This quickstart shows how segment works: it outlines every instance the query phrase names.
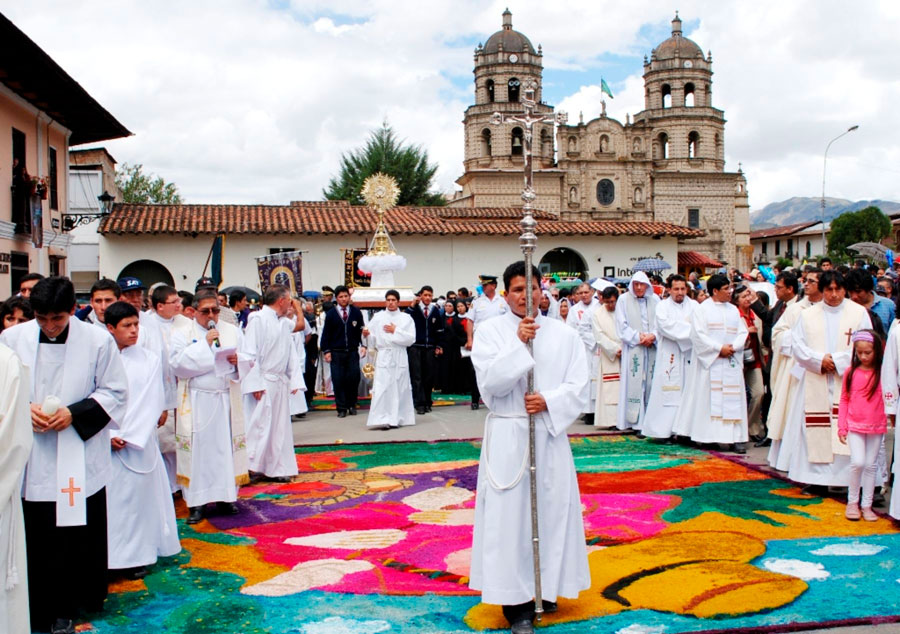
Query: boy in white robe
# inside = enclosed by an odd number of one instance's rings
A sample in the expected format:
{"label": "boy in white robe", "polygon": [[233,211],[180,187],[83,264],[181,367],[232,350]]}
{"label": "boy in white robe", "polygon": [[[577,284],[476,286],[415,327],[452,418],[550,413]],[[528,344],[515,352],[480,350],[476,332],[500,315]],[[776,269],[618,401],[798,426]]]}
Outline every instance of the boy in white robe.
{"label": "boy in white robe", "polygon": [[33,440],[29,412],[29,382],[27,372],[13,351],[0,343],[0,563],[0,631],[10,634],[28,634],[30,630],[26,561],[25,530],[22,511],[21,494],[22,474],[29,456]]}
{"label": "boy in white robe", "polygon": [[[818,286],[823,295],[823,301],[802,312],[793,332],[793,351],[797,365],[794,370],[799,382],[789,413],[789,424],[783,444],[791,446],[788,477],[795,482],[808,485],[831,486],[849,486],[849,449],[837,439],[838,404],[843,385],[842,377],[850,365],[852,357],[850,335],[855,330],[871,328],[871,321],[865,308],[845,298],[844,278],[837,270],[826,271],[819,277]],[[880,485],[882,479],[879,474],[875,484]]]}
{"label": "boy in white robe", "polygon": [[[567,324],[575,329],[581,339],[585,349],[585,361],[589,377],[596,377],[600,360],[597,354],[598,345],[594,336],[592,315],[595,309],[599,307],[599,302],[595,302],[595,293],[591,285],[585,282],[579,285],[574,292],[579,301],[571,307],[567,316]],[[595,424],[596,390],[591,382],[588,387],[587,399],[583,419],[586,424]]]}
{"label": "boy in white robe", "polygon": [[307,357],[306,352],[306,342],[313,332],[312,328],[306,320],[299,300],[294,299],[286,317],[291,324],[292,334],[291,333],[292,342],[295,348],[299,370],[303,375],[303,379],[300,383],[299,390],[291,393],[289,406],[291,417],[303,418],[308,411],[308,404],[306,396],[305,369]]}
{"label": "boy in white robe", "polygon": [[594,426],[600,428],[611,428],[616,426],[620,391],[620,374],[622,345],[616,331],[615,318],[615,308],[619,294],[616,288],[611,285],[602,291],[602,305],[592,311],[593,334],[597,345],[599,361],[596,377]]}
{"label": "boy in white robe", "polygon": [[410,315],[399,309],[399,292],[392,289],[385,293],[386,310],[376,313],[363,330],[363,336],[368,339],[367,351],[375,352],[375,371],[371,404],[367,420],[367,427],[384,429],[415,424],[415,413],[410,381],[407,348],[415,342],[415,325]]}
{"label": "boy in white robe", "polygon": [[168,479],[157,441],[156,429],[165,404],[161,363],[157,355],[136,345],[139,334],[139,315],[132,305],[118,301],[107,308],[104,323],[117,344],[128,381],[129,396],[127,409],[116,430],[110,430],[112,454],[112,476],[107,487],[108,519],[109,569],[120,571],[130,579],[139,579],[147,575],[147,566],[154,564],[159,556],[172,556],[181,550]]}
{"label": "boy in white robe", "polygon": [[748,332],[747,327],[738,310],[730,301],[732,288],[726,276],[716,273],[707,280],[710,299],[703,302],[693,311],[691,324],[692,356],[684,391],[685,397],[678,411],[673,429],[674,434],[691,438],[694,442],[727,444],[737,453],[746,453],[745,443],[748,439],[747,403],[743,376],[743,349]]}
{"label": "boy in white robe", "polygon": [[[534,586],[529,475],[529,414],[535,414],[536,434],[535,439],[542,587],[545,610],[554,611],[557,597],[575,598],[591,585],[578,485],[566,430],[584,409],[589,379],[582,341],[573,330],[558,321],[538,315],[540,273],[533,267],[533,295],[534,316],[525,317],[526,288],[524,262],[510,264],[503,275],[509,312],[483,323],[475,334],[472,358],[481,392],[490,412],[486,421],[478,474],[470,579],[470,587],[481,591],[484,603],[501,604],[514,632],[532,632]],[[534,394],[527,394],[527,372],[534,369]],[[534,358],[530,355],[525,343],[533,340]]]}
{"label": "boy in white robe", "polygon": [[295,455],[291,422],[290,395],[298,392],[303,383],[303,373],[291,335],[295,325],[284,318],[292,304],[289,288],[276,284],[267,288],[262,297],[263,307],[247,325],[241,351],[241,377],[246,423],[249,470],[268,478],[286,480],[298,473]]}
{"label": "boy in white robe", "polygon": [[623,345],[619,408],[616,427],[621,430],[641,429],[650,392],[656,354],[657,335],[656,330],[656,309],[660,300],[653,291],[650,281],[644,272],[638,271],[633,275],[629,285],[629,292],[624,294],[617,303],[616,312],[617,333]]}
{"label": "boy in white robe", "polygon": [[236,504],[238,485],[249,483],[241,390],[237,372],[238,355],[232,352],[222,363],[216,363],[216,350],[241,349],[241,330],[226,323],[217,323],[220,309],[215,291],[201,290],[193,297],[194,319],[189,325],[173,327],[170,363],[178,381],[178,400],[176,436],[179,483],[190,511],[187,523],[194,524],[203,520],[205,504],[216,502],[219,513],[238,514]]}
{"label": "boy in white robe", "polygon": [[691,317],[698,304],[687,295],[687,283],[683,276],[673,275],[666,281],[670,296],[660,302],[656,312],[656,323],[658,336],[656,362],[642,432],[647,437],[666,440],[670,439],[678,411],[684,397],[683,389],[689,367],[692,348],[691,337]]}
{"label": "boy in white robe", "polygon": [[32,629],[71,633],[81,613],[101,610],[107,593],[106,487],[111,469],[109,438],[102,430],[123,416],[127,400],[127,384],[118,351],[109,333],[72,317],[75,305],[75,289],[68,278],[55,276],[40,280],[34,287],[30,297],[36,320],[9,328],[0,335],[0,341],[11,348],[30,372],[31,421],[35,439],[24,476],[23,496],[31,622]]}

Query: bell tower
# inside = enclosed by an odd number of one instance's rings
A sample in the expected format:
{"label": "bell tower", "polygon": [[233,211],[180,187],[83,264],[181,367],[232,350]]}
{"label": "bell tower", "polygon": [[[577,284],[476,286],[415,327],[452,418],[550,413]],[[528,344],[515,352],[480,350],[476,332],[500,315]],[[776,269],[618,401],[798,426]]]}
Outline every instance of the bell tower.
{"label": "bell tower", "polygon": [[[495,126],[490,123],[493,112],[509,114],[523,111],[520,101],[529,82],[536,82],[535,98],[538,102],[537,112],[553,113],[552,107],[542,103],[542,53],[540,45],[535,50],[528,37],[512,29],[512,14],[507,8],[502,15],[502,29],[489,37],[484,45],[479,44],[474,53],[475,104],[466,109],[464,118],[465,140],[464,168],[466,172],[482,169],[499,169],[521,167],[523,163],[524,131],[519,127],[512,125]],[[535,169],[552,167],[554,162],[553,125],[535,126],[533,142],[534,164]]]}

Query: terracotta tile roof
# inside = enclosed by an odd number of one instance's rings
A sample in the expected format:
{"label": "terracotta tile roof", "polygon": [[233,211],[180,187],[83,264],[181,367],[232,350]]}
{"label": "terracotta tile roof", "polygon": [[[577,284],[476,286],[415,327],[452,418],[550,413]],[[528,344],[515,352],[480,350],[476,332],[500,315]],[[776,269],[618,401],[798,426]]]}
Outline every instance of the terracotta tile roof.
{"label": "terracotta tile roof", "polygon": [[686,267],[720,268],[725,265],[701,253],[693,251],[678,251],[678,263],[679,267]]}
{"label": "terracotta tile roof", "polygon": [[750,239],[761,239],[789,235],[808,228],[820,222],[821,221],[808,221],[806,222],[754,231],[750,232]]}
{"label": "terracotta tile roof", "polygon": [[[369,234],[375,231],[376,215],[370,207],[352,206],[344,202],[295,202],[288,206],[187,204],[181,205],[115,204],[111,213],[101,221],[99,232],[106,235],[205,234]],[[398,207],[387,213],[386,222],[389,232],[396,235],[519,235],[521,231],[518,222],[522,210],[511,208],[483,208],[455,209],[443,207]],[[587,221],[574,222],[559,220],[554,214],[539,211],[537,233],[541,235],[619,235],[656,236],[669,235],[679,238],[692,238],[705,236],[703,231],[663,222]]]}

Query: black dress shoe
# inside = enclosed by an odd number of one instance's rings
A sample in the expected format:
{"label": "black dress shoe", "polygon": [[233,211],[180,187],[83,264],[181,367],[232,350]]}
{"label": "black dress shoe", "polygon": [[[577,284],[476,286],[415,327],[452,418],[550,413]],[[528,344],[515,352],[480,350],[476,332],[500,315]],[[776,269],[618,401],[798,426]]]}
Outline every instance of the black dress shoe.
{"label": "black dress shoe", "polygon": [[420,407],[416,408],[416,413],[420,415],[424,415],[426,412],[425,408],[423,407]]}
{"label": "black dress shoe", "polygon": [[357,411],[355,407],[350,407],[348,411],[349,415],[354,416],[358,415],[357,414]]}
{"label": "black dress shoe", "polygon": [[767,447],[771,446],[772,442],[772,438],[762,438],[761,440],[757,441],[753,446],[759,448],[763,447]]}
{"label": "black dress shoe", "polygon": [[471,409],[474,410],[478,410],[479,408],[479,403],[477,402],[472,402],[471,405]]}
{"label": "black dress shoe", "polygon": [[533,624],[531,620],[524,619],[511,624],[510,630],[511,634],[534,634],[534,629]]}
{"label": "black dress shoe", "polygon": [[71,619],[56,619],[50,629],[51,634],[75,634],[75,630],[74,621]]}
{"label": "black dress shoe", "polygon": [[338,410],[337,415],[338,418],[343,418],[347,416],[347,412],[344,410]]}
{"label": "black dress shoe", "polygon": [[130,568],[122,571],[123,575],[126,579],[133,580],[138,580],[142,579],[148,575],[150,570],[145,566],[140,566],[138,567]]}
{"label": "black dress shoe", "polygon": [[233,503],[229,502],[217,502],[216,507],[217,513],[221,515],[236,515],[240,513],[240,511],[237,506]]}
{"label": "black dress shoe", "polygon": [[426,406],[425,409],[426,413],[430,413],[432,410],[432,406],[428,405],[430,406]]}
{"label": "black dress shoe", "polygon": [[558,603],[553,601],[542,600],[543,611],[550,614],[558,612]]}
{"label": "black dress shoe", "polygon": [[746,448],[743,443],[734,443],[731,448],[731,452],[738,454],[746,454],[747,452]]}
{"label": "black dress shoe", "polygon": [[203,511],[203,507],[199,506],[197,507],[190,507],[190,513],[188,518],[186,522],[188,524],[196,524],[200,522],[204,518]]}

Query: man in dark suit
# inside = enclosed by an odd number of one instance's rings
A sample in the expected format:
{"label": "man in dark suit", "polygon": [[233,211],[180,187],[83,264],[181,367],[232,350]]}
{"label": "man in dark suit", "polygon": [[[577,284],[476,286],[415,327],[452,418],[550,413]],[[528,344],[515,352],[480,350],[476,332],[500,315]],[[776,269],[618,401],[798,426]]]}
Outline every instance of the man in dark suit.
{"label": "man in dark suit", "polygon": [[419,302],[407,309],[416,327],[416,342],[408,348],[409,368],[413,394],[414,405],[418,414],[424,414],[432,410],[432,394],[436,369],[436,357],[442,354],[441,344],[444,334],[444,325],[440,310],[432,303],[433,291],[432,287],[425,285],[418,293]]}
{"label": "man in dark suit", "polygon": [[324,361],[330,364],[332,381],[338,417],[344,418],[347,414],[355,415],[360,375],[360,359],[365,353],[365,348],[360,346],[363,327],[363,315],[359,309],[349,304],[350,298],[349,289],[345,286],[339,286],[334,289],[336,304],[326,315],[321,335],[320,348],[324,355]]}
{"label": "man in dark suit", "polygon": [[[783,272],[776,277],[775,289],[777,301],[771,309],[759,300],[751,305],[753,312],[759,317],[763,324],[762,341],[763,346],[769,350],[769,356],[762,368],[765,387],[765,392],[762,403],[762,419],[765,425],[771,400],[770,377],[772,359],[776,351],[772,350],[771,334],[773,327],[781,317],[789,305],[798,299],[799,281],[795,274]],[[772,441],[764,435],[756,443],[757,447],[768,446]]]}

